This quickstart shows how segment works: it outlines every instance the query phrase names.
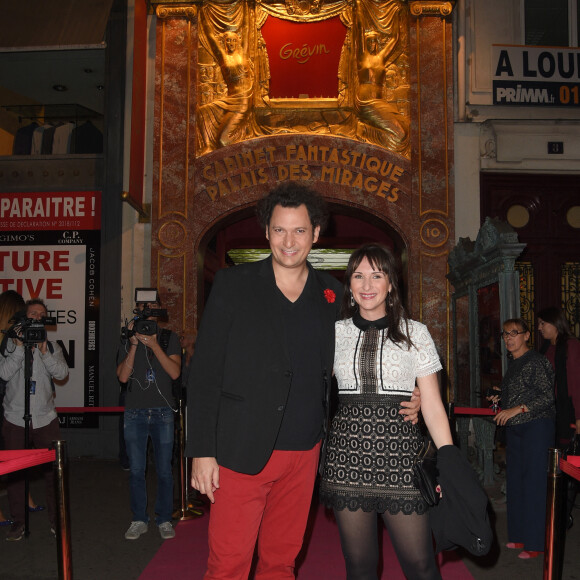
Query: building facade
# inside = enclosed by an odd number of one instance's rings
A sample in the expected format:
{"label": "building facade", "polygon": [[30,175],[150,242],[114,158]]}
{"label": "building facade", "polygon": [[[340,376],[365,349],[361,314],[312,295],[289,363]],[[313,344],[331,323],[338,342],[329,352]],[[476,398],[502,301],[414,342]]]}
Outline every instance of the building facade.
{"label": "building facade", "polygon": [[[445,393],[454,400],[453,285],[447,280],[449,254],[461,237],[475,240],[487,216],[509,224],[525,248],[518,260],[522,288],[521,311],[533,322],[535,310],[550,305],[569,306],[571,322],[577,322],[579,197],[576,177],[580,169],[578,97],[577,0],[546,3],[520,0],[269,2],[115,2],[103,2],[108,19],[103,56],[105,76],[102,116],[103,152],[95,155],[15,156],[8,153],[19,126],[17,111],[0,110],[0,191],[18,197],[27,192],[98,191],[101,197],[98,405],[115,405],[118,393],[114,357],[121,324],[132,312],[134,287],[158,286],[169,312],[169,326],[178,333],[196,329],[215,270],[236,263],[235,249],[243,254],[268,247],[252,216],[255,202],[280,180],[297,179],[310,185],[328,200],[333,216],[329,230],[323,237],[324,249],[339,253],[373,239],[390,245],[400,256],[410,315],[429,324],[445,369]],[[95,454],[112,455],[116,445],[116,420],[105,417],[92,427],[77,429],[76,445]],[[23,100],[12,87],[10,105]],[[102,430],[99,444],[94,444],[94,428]]]}

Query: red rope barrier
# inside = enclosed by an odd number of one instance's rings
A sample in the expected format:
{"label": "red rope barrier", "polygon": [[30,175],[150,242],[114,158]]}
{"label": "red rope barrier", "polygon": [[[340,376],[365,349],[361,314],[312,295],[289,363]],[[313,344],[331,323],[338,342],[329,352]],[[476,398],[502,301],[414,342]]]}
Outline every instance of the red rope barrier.
{"label": "red rope barrier", "polygon": [[57,407],[56,409],[57,413],[75,413],[77,414],[89,412],[104,413],[123,413],[125,409],[124,407]]}
{"label": "red rope barrier", "polygon": [[0,451],[0,475],[24,469],[45,463],[52,462],[55,460],[55,451],[47,449],[34,449],[30,450],[8,450]]}
{"label": "red rope barrier", "polygon": [[[497,414],[490,408],[483,408],[454,407],[454,414],[471,415],[485,415],[492,416]],[[570,426],[574,430],[576,426],[575,423],[571,423]]]}
{"label": "red rope barrier", "polygon": [[580,456],[568,456],[567,460],[563,459],[560,460],[560,469],[564,472],[577,480],[580,480]]}
{"label": "red rope barrier", "polygon": [[492,409],[486,408],[478,408],[458,407],[454,407],[454,414],[471,415],[486,415],[493,416],[496,414]]}

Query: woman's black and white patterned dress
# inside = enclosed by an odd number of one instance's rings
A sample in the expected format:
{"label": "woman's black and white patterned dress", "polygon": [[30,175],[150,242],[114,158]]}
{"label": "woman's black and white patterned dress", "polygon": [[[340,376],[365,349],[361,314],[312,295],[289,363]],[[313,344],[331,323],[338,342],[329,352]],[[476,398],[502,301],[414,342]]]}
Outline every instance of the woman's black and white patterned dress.
{"label": "woman's black and white patterned dress", "polygon": [[404,420],[399,413],[401,400],[408,400],[415,386],[415,378],[429,375],[442,368],[432,339],[426,326],[416,321],[408,320],[408,332],[413,345],[410,349],[406,344],[395,344],[387,337],[386,318],[375,321],[366,321],[357,314],[353,319],[336,322],[336,344],[334,368],[339,390],[339,405],[328,436],[327,451],[319,495],[323,505],[340,510],[345,509],[409,514],[413,512],[424,513],[427,507],[412,481],[412,462],[422,443],[422,438],[419,428]]}

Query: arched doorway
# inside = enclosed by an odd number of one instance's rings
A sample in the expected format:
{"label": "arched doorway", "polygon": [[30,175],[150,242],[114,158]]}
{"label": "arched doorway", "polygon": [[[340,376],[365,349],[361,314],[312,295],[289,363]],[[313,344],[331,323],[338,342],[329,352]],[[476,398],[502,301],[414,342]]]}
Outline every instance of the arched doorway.
{"label": "arched doorway", "polygon": [[[407,288],[407,247],[402,237],[390,223],[361,209],[353,208],[335,203],[330,205],[330,217],[328,226],[311,253],[310,261],[315,268],[323,268],[341,280],[350,251],[368,242],[380,243],[390,248],[399,260],[401,278],[403,286]],[[210,291],[214,275],[220,268],[233,267],[241,263],[263,259],[269,252],[268,242],[254,214],[254,206],[250,206],[216,223],[207,231],[198,248],[197,273],[192,274],[198,278],[197,312],[201,313]],[[325,249],[333,253],[325,255]]]}

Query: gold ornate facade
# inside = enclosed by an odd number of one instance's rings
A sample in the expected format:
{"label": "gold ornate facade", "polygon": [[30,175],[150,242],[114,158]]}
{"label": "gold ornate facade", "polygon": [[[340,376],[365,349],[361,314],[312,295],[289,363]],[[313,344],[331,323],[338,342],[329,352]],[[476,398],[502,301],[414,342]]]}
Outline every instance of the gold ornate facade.
{"label": "gold ornate facade", "polygon": [[[154,143],[152,223],[152,281],[163,289],[171,320],[186,330],[195,328],[204,300],[204,262],[208,245],[219,230],[252,214],[255,203],[276,184],[289,179],[300,180],[317,190],[331,205],[335,213],[379,223],[399,241],[408,278],[408,304],[412,317],[427,321],[446,366],[450,365],[450,290],[446,280],[447,257],[454,240],[454,195],[451,178],[453,167],[451,23],[447,13],[450,2],[406,2],[398,0],[287,0],[283,2],[237,0],[229,2],[151,3],[156,29]],[[298,77],[313,62],[333,63],[327,66],[317,65],[312,76]],[[326,79],[322,90],[309,88],[320,76]],[[295,27],[286,41],[277,37],[288,27]],[[290,73],[276,63],[285,59]]]}
{"label": "gold ornate facade", "polygon": [[[276,134],[299,133],[340,136],[380,146],[406,157],[410,156],[409,53],[409,16],[407,3],[394,0],[379,3],[372,0],[339,1],[324,3],[319,0],[301,2],[290,0],[284,3],[262,1],[252,4],[240,0],[227,3],[204,3],[194,8],[157,6],[157,15],[162,18],[184,14],[197,18],[199,44],[197,75],[197,92],[199,99],[196,114],[197,126],[196,157],[247,139]],[[346,30],[336,74],[334,98],[272,98],[270,94],[271,73],[269,49],[261,30],[269,17],[299,23],[318,22],[339,17]],[[314,51],[326,49],[323,43],[293,48],[295,57],[311,56]]]}

